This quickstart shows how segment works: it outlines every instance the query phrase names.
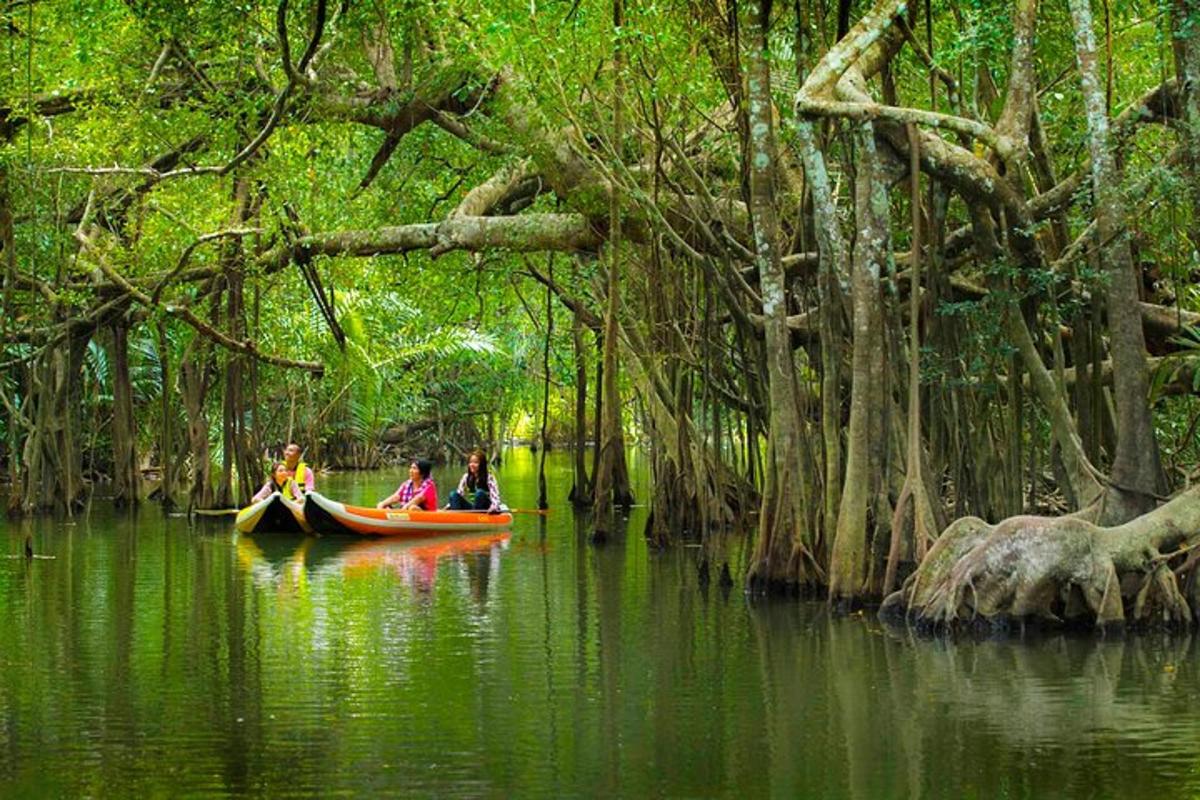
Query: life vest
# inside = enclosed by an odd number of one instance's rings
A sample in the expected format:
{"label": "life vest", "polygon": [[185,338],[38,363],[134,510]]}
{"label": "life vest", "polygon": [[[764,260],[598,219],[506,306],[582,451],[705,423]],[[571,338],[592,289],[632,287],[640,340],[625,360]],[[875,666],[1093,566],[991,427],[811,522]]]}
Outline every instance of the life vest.
{"label": "life vest", "polygon": [[306,480],[308,468],[305,462],[299,461],[294,472],[293,478],[299,491],[303,491],[306,484]]}
{"label": "life vest", "polygon": [[303,496],[293,479],[289,478],[281,485],[276,484],[275,489],[283,497],[294,502],[302,502]]}

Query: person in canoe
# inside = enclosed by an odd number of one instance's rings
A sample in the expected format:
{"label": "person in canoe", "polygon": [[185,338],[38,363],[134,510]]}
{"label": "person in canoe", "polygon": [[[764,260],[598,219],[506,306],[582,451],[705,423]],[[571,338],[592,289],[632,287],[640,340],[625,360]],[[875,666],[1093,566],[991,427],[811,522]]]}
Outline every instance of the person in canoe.
{"label": "person in canoe", "polygon": [[432,465],[428,460],[418,459],[411,462],[409,470],[410,478],[398,487],[394,493],[377,504],[376,508],[381,509],[391,507],[398,503],[401,510],[437,510],[437,492],[435,482],[430,476]]}
{"label": "person in canoe", "polygon": [[469,454],[467,469],[460,480],[457,489],[450,493],[447,508],[453,510],[485,510],[491,513],[499,513],[501,505],[497,482],[494,476],[489,472],[487,457],[483,450],[477,449]]}
{"label": "person in canoe", "polygon": [[302,452],[300,446],[295,443],[289,443],[284,449],[284,462],[298,489],[307,494],[315,491],[315,482],[313,470],[304,462],[300,460]]}
{"label": "person in canoe", "polygon": [[253,497],[251,502],[257,502],[270,496],[272,492],[279,491],[284,498],[298,502],[302,500],[299,490],[289,471],[285,462],[276,462],[272,469],[271,476]]}

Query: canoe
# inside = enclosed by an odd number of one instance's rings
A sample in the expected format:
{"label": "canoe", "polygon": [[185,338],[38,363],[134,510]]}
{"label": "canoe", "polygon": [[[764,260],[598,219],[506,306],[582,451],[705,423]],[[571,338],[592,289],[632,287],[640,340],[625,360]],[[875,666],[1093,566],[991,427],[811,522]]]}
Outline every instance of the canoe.
{"label": "canoe", "polygon": [[264,533],[308,533],[312,531],[305,518],[303,506],[299,503],[285,498],[278,492],[273,492],[271,495],[244,508],[237,514],[234,527],[241,533],[247,534]]}
{"label": "canoe", "polygon": [[508,510],[494,515],[486,512],[440,510],[432,511],[381,509],[348,505],[331,500],[316,492],[305,495],[304,514],[307,522],[317,533],[384,536],[424,536],[458,532],[503,530],[511,527],[513,516]]}

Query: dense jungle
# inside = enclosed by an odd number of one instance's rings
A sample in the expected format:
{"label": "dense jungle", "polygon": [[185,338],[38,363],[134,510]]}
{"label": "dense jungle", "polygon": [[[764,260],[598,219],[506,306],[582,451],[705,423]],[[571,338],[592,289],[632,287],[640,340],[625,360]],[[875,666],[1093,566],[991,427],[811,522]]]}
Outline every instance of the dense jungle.
{"label": "dense jungle", "polygon": [[[90,503],[203,510],[243,506],[284,443],[298,441],[321,470],[369,469],[420,453],[455,464],[475,445],[502,459],[513,438],[573,452],[571,503],[590,512],[592,540],[600,545],[630,503],[649,506],[643,532],[654,549],[699,542],[697,568],[747,590],[824,597],[841,610],[883,601],[883,611],[939,630],[1019,619],[1094,626],[1194,625],[1200,613],[1200,402],[1200,0],[933,0],[655,1],[195,0],[0,0],[0,450],[11,515],[76,514]],[[750,537],[748,568],[732,565],[706,543],[726,530]],[[633,496],[625,457],[639,447],[649,467],[647,496]]]}

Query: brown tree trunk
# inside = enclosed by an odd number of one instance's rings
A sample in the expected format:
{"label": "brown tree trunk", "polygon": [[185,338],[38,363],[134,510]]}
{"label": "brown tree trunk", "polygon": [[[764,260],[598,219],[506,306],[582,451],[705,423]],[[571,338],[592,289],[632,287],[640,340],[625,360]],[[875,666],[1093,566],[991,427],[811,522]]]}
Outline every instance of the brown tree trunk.
{"label": "brown tree trunk", "polygon": [[[245,399],[246,359],[242,354],[228,353],[226,359],[223,405],[223,464],[217,499],[219,507],[245,506],[253,494],[256,482],[263,470],[251,441],[252,425],[247,424],[247,409]],[[244,270],[245,255],[242,241],[237,239],[227,243],[223,256],[226,291],[228,335],[235,340],[246,339],[245,277]],[[230,226],[236,228],[243,226],[249,217],[251,202],[248,179],[239,179],[234,186],[234,209]]]}
{"label": "brown tree trunk", "polygon": [[36,360],[30,370],[24,410],[28,433],[23,446],[22,465],[21,510],[26,514],[48,509],[68,514],[82,505],[85,493],[82,469],[82,449],[78,438],[81,401],[81,370],[89,336],[70,337],[64,345],[51,348]]}
{"label": "brown tree trunk", "polygon": [[847,246],[842,235],[824,158],[817,146],[813,124],[806,120],[799,120],[796,127],[807,180],[813,198],[813,216],[821,262],[819,266],[818,285],[822,377],[821,390],[822,435],[824,455],[824,471],[822,509],[822,535],[825,541],[832,541],[835,532],[842,485],[841,404],[842,303],[840,279],[850,273]]}
{"label": "brown tree trunk", "polygon": [[[609,240],[607,246],[608,261],[606,277],[606,307],[604,320],[603,379],[601,390],[603,394],[603,413],[597,445],[600,449],[598,465],[594,474],[595,542],[604,541],[608,535],[614,503],[623,506],[632,505],[633,499],[629,484],[622,429],[617,360],[618,338],[618,316],[620,308],[621,212],[619,192],[610,193],[609,208]],[[615,73],[613,138],[616,157],[620,157],[623,145],[623,50],[619,37],[614,48],[613,68]],[[624,0],[613,0],[613,27],[620,33],[624,24]]]}
{"label": "brown tree trunk", "polygon": [[[546,292],[546,326],[543,357],[543,367],[544,377],[542,414],[540,438],[541,450],[538,469],[538,508],[543,510],[549,508],[545,466],[547,453],[550,448],[547,432],[548,424],[550,389],[551,383],[550,358],[553,333],[553,290],[547,285]],[[553,277],[553,254],[550,254],[547,270],[552,285]]]}
{"label": "brown tree trunk", "polygon": [[160,502],[165,512],[175,509],[174,492],[178,473],[176,459],[174,425],[176,418],[176,413],[172,402],[173,388],[171,384],[170,359],[170,351],[165,329],[161,322],[157,322],[155,326],[157,351],[159,362],[161,391],[160,398],[161,425],[158,448],[161,474],[160,495]]}
{"label": "brown tree trunk", "polygon": [[576,368],[575,391],[574,450],[573,457],[574,479],[568,499],[576,507],[586,507],[591,504],[593,496],[591,484],[586,468],[585,449],[587,426],[587,363],[583,339],[583,325],[578,313],[574,313],[572,334]]}
{"label": "brown tree trunk", "polygon": [[854,249],[852,283],[854,316],[850,416],[846,455],[846,470],[830,564],[829,597],[831,602],[853,605],[861,599],[867,573],[867,526],[869,506],[872,498],[870,468],[872,408],[879,408],[875,395],[883,389],[871,379],[878,353],[875,342],[882,328],[880,280],[889,248],[886,193],[881,180],[873,126],[868,122],[860,125],[858,131],[858,158],[855,189],[857,238]]}
{"label": "brown tree trunk", "polygon": [[1172,24],[1174,49],[1176,62],[1176,72],[1181,84],[1183,107],[1183,121],[1180,132],[1184,148],[1192,213],[1191,225],[1187,227],[1188,236],[1194,249],[1200,250],[1200,0],[1175,0],[1173,7]]}
{"label": "brown tree trunk", "polygon": [[137,459],[136,427],[134,418],[132,388],[130,378],[128,352],[128,325],[122,318],[111,324],[110,365],[113,397],[111,434],[113,453],[113,502],[117,507],[136,506],[139,502],[140,475]]}
{"label": "brown tree trunk", "polygon": [[191,483],[189,493],[189,510],[214,508],[215,496],[212,483],[209,438],[209,425],[206,407],[208,389],[212,380],[211,348],[197,336],[189,345],[181,360],[179,384],[180,392],[187,418],[187,434],[192,466]]}
{"label": "brown tree trunk", "polygon": [[1117,443],[1111,473],[1114,486],[1107,492],[1100,518],[1101,524],[1118,524],[1154,508],[1154,497],[1165,487],[1150,412],[1144,334],[1139,309],[1139,274],[1136,270],[1124,225],[1120,175],[1111,147],[1104,91],[1098,76],[1095,41],[1089,0],[1069,0],[1075,31],[1075,45],[1086,115],[1096,217],[1107,284],[1105,288],[1117,410]]}
{"label": "brown tree trunk", "polygon": [[767,37],[772,0],[760,0],[746,4],[749,39],[748,101],[750,108],[750,137],[743,158],[750,163],[750,203],[755,259],[762,294],[769,402],[768,458],[757,540],[747,579],[751,587],[765,589],[773,585],[796,584],[812,586],[820,580],[814,561],[811,531],[805,523],[801,497],[801,428],[790,332],[787,326],[788,307],[785,275],[779,249],[779,229],[775,207],[776,144]]}

